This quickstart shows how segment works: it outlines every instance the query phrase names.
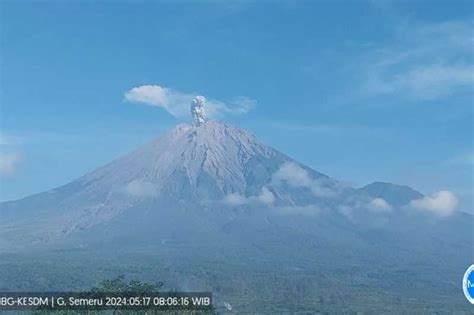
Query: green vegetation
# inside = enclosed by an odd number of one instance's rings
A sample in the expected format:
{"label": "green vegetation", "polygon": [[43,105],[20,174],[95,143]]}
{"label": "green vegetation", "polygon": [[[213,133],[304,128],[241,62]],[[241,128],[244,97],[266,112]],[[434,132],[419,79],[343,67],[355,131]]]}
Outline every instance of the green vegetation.
{"label": "green vegetation", "polygon": [[[460,290],[459,282],[451,281],[460,277],[443,269],[441,278],[439,266],[426,264],[412,265],[410,270],[384,265],[359,265],[346,261],[346,269],[311,259],[294,261],[294,256],[289,256],[281,261],[249,260],[242,255],[235,255],[229,250],[224,262],[207,260],[194,253],[175,261],[163,261],[159,249],[154,256],[123,251],[116,260],[102,260],[107,253],[99,252],[85,252],[55,256],[38,254],[36,262],[18,255],[0,257],[0,287],[12,291],[59,291],[91,292],[110,291],[124,292],[129,291],[207,291],[213,293],[214,306],[217,311],[225,311],[224,302],[229,303],[235,312],[271,314],[290,313],[320,313],[324,314],[339,313],[445,313],[468,314],[472,311]],[[144,312],[131,313],[127,310],[126,314],[144,314]],[[182,310],[173,314],[184,314]],[[100,312],[100,314],[109,314],[112,312]],[[68,312],[60,314],[79,314]]]}
{"label": "green vegetation", "polygon": [[92,293],[113,292],[115,293],[130,292],[141,294],[157,293],[162,288],[163,284],[162,282],[154,283],[148,283],[137,280],[132,280],[128,282],[125,280],[125,276],[121,275],[115,278],[103,280],[98,286],[92,288],[88,292]]}

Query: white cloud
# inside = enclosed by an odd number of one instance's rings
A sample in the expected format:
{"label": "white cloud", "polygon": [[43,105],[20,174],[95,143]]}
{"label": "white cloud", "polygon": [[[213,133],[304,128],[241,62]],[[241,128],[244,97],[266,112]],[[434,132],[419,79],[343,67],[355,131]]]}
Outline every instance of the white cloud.
{"label": "white cloud", "polygon": [[[193,93],[184,93],[168,88],[157,85],[145,85],[132,88],[125,93],[125,100],[132,103],[139,103],[162,108],[175,117],[180,118],[189,116],[191,100],[199,94]],[[234,115],[245,114],[256,106],[256,101],[245,97],[239,97],[229,102],[225,102],[218,100],[208,99],[206,103],[206,112],[209,117],[214,118],[230,115]]]}
{"label": "white cloud", "polygon": [[458,199],[452,192],[448,191],[440,191],[429,196],[426,196],[420,199],[414,200],[410,202],[409,206],[420,211],[429,212],[439,216],[447,216],[453,213],[458,203]]}
{"label": "white cloud", "polygon": [[133,181],[127,184],[125,188],[125,192],[130,195],[135,197],[144,198],[157,196],[158,192],[157,188],[154,184],[150,182],[146,182],[135,180],[133,180]]}
{"label": "white cloud", "polygon": [[373,96],[382,95],[391,95],[414,100],[432,100],[448,96],[464,89],[471,91],[474,86],[474,65],[472,57],[472,48],[474,44],[473,22],[451,22],[420,26],[401,26],[395,41],[377,49],[371,50],[365,57],[365,62],[361,62],[366,68],[366,76],[361,89],[364,94]]}
{"label": "white cloud", "polygon": [[257,200],[262,203],[267,204],[271,204],[275,201],[275,197],[274,195],[268,188],[264,187],[263,186],[261,193],[257,196]]}
{"label": "white cloud", "polygon": [[224,197],[223,202],[231,206],[238,206],[246,204],[248,201],[246,197],[241,195],[237,193],[230,193]]}
{"label": "white cloud", "polygon": [[392,207],[391,206],[387,201],[382,198],[376,198],[372,200],[371,200],[368,205],[369,209],[379,212],[387,212],[391,211]]}
{"label": "white cloud", "polygon": [[275,200],[275,196],[267,187],[263,187],[259,194],[254,196],[246,197],[241,195],[237,193],[232,193],[225,196],[223,200],[224,203],[233,206],[239,206],[254,203],[258,203],[268,205],[272,204]]}
{"label": "white cloud", "polygon": [[19,154],[15,153],[7,153],[1,152],[0,155],[0,174],[3,175],[10,175],[14,174],[17,169],[18,166],[21,161],[21,158]]}
{"label": "white cloud", "polygon": [[299,166],[295,163],[291,162],[286,162],[273,174],[272,178],[272,182],[278,185],[278,184],[285,183],[293,187],[300,187],[309,189],[316,197],[334,197],[338,192],[327,186],[324,179],[312,179],[307,171]]}
{"label": "white cloud", "polygon": [[435,99],[452,94],[458,88],[463,86],[468,87],[474,85],[474,66],[459,65],[459,66],[435,64],[414,67],[402,73],[396,73],[384,77],[379,73],[375,73],[370,86],[372,93],[381,94],[387,94],[402,93],[406,96],[416,99],[429,100]]}
{"label": "white cloud", "polygon": [[189,106],[194,95],[181,93],[168,88],[157,85],[145,85],[143,86],[135,87],[125,93],[125,99],[130,102],[135,103],[142,103],[147,105],[159,107],[165,110],[175,117],[182,117],[189,112]]}

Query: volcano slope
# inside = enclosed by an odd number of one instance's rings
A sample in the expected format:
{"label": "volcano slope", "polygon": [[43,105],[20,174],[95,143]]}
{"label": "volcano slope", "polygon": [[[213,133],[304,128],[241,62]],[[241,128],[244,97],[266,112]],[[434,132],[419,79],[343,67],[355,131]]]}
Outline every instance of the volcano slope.
{"label": "volcano slope", "polygon": [[427,197],[409,187],[377,182],[357,190],[314,170],[263,144],[254,136],[238,127],[215,121],[209,121],[199,126],[180,124],[164,135],[141,148],[61,187],[21,199],[0,204],[0,289],[4,291],[25,290],[33,291],[78,290],[93,286],[102,279],[120,274],[149,281],[164,281],[168,289],[203,291],[213,291],[218,308],[225,300],[240,312],[290,313],[295,312],[389,312],[470,311],[461,289],[462,275],[473,259],[473,216],[458,210],[444,215],[415,207],[417,201]]}

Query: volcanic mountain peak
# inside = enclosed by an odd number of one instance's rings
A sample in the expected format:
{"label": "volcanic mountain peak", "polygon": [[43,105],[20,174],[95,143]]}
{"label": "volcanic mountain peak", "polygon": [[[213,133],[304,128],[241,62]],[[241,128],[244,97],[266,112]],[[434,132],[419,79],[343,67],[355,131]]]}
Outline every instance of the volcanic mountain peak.
{"label": "volcanic mountain peak", "polygon": [[207,121],[199,125],[180,124],[161,137],[145,145],[137,150],[91,172],[64,186],[19,200],[2,204],[0,214],[4,222],[18,222],[37,217],[38,226],[33,233],[44,235],[49,230],[55,237],[62,233],[66,234],[112,220],[147,204],[145,212],[158,212],[164,209],[174,209],[181,207],[204,209],[209,202],[216,205],[228,195],[251,196],[267,192],[264,188],[281,165],[291,159],[258,141],[255,136],[235,126],[215,121]]}
{"label": "volcanic mountain peak", "polygon": [[[371,207],[372,198],[383,198],[387,206],[401,206],[422,195],[408,187],[377,183],[358,189],[354,189],[297,162],[261,142],[252,134],[236,126],[216,121],[211,121],[201,117],[201,123],[179,124],[161,137],[150,142],[137,150],[91,172],[64,186],[19,200],[1,204],[0,215],[2,222],[8,225],[21,227],[24,242],[33,242],[39,239],[52,239],[101,225],[115,224],[120,219],[125,225],[134,220],[140,225],[139,221],[161,222],[162,229],[166,227],[165,220],[172,221],[184,214],[196,217],[196,221],[189,222],[189,228],[200,230],[200,224],[217,229],[227,222],[245,216],[241,211],[251,210],[253,214],[274,216],[294,214],[311,215],[323,212],[336,217],[341,215],[353,218],[354,211]],[[0,236],[15,242],[17,234],[0,230]]]}
{"label": "volcanic mountain peak", "polygon": [[[199,126],[180,124],[163,136],[146,145],[140,149],[105,166],[77,180],[83,185],[101,186],[106,185],[108,190],[117,185],[125,185],[133,181],[145,182],[154,184],[158,190],[162,188],[171,181],[184,180],[182,184],[191,185],[192,189],[197,188],[202,180],[211,180],[221,192],[229,191],[245,191],[245,173],[246,165],[254,159],[263,160],[272,159],[278,154],[282,160],[282,155],[258,141],[255,136],[237,127],[215,121],[209,121]],[[98,186],[92,189],[97,190]]]}

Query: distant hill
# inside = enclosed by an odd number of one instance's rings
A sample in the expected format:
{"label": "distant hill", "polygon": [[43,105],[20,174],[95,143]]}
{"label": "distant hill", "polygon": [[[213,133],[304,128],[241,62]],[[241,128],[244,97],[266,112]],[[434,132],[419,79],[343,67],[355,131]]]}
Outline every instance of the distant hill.
{"label": "distant hill", "polygon": [[389,183],[383,182],[374,182],[363,187],[358,189],[359,192],[364,193],[373,198],[382,198],[391,204],[395,206],[401,206],[409,204],[410,201],[422,198],[424,195],[410,187],[405,185],[397,185]]}

